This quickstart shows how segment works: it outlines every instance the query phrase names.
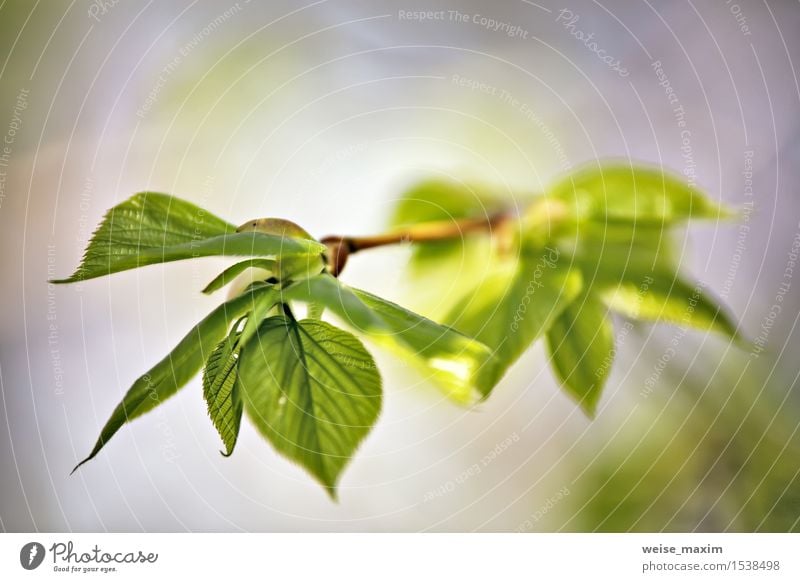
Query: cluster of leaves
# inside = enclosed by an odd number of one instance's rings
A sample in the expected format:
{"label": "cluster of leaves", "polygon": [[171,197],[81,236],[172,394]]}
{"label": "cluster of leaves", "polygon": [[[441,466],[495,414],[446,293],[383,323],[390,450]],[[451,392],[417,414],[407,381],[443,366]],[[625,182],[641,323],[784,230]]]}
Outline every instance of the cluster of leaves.
{"label": "cluster of leaves", "polygon": [[[693,218],[716,219],[726,214],[721,208],[679,180],[654,169],[607,166],[577,172],[527,203],[523,211],[514,214],[496,197],[451,183],[427,182],[409,190],[399,202],[392,220],[396,228],[434,227],[444,222],[502,212],[498,227],[457,239],[420,242],[414,249],[415,267],[442,266],[462,256],[466,244],[485,245],[491,258],[481,276],[472,278],[470,290],[446,305],[437,322],[367,292],[344,285],[328,268],[328,248],[295,224],[279,219],[259,219],[236,227],[190,203],[168,195],[150,192],[140,193],[110,210],[93,236],[77,271],[59,284],[84,280],[156,263],[214,255],[245,257],[212,280],[202,292],[211,294],[234,281],[229,298],[189,331],[174,350],[133,384],[111,415],[89,456],[77,466],[93,458],[125,423],[147,412],[177,392],[203,369],[203,394],[227,455],[233,453],[244,412],[274,448],[309,471],[334,498],[340,473],[379,417],[382,398],[381,379],[370,353],[355,335],[320,319],[327,308],[342,325],[373,342],[394,349],[435,380],[454,401],[470,404],[486,398],[511,364],[538,338],[546,338],[554,371],[565,388],[590,415],[594,413],[614,355],[609,308],[636,319],[667,321],[721,332],[735,339],[736,327],[711,296],[679,275],[668,245],[668,228]],[[296,319],[296,304],[306,304],[306,318]]]}
{"label": "cluster of leaves", "polygon": [[[448,285],[457,292],[439,295],[433,317],[488,345],[494,351],[500,375],[537,339],[545,338],[552,369],[567,393],[574,397],[589,416],[593,416],[616,353],[610,310],[635,320],[660,321],[721,333],[731,340],[740,341],[736,323],[704,286],[681,275],[671,238],[673,230],[693,219],[714,221],[730,217],[730,213],[676,176],[652,168],[610,164],[583,168],[552,185],[543,195],[525,200],[521,210],[485,236],[416,245],[412,270],[428,280],[438,272],[448,273]],[[393,224],[399,227],[420,221],[437,221],[476,215],[489,218],[510,205],[493,193],[452,182],[431,181],[411,189],[395,209]],[[480,264],[465,268],[471,254],[484,257]],[[452,285],[452,272],[457,269],[467,276]]]}

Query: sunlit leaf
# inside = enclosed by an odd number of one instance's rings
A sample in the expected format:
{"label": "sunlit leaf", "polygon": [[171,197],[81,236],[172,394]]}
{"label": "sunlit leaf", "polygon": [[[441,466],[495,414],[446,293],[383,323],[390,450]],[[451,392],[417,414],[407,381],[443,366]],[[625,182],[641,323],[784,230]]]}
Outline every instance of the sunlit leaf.
{"label": "sunlit leaf", "polygon": [[503,370],[515,362],[524,351],[547,331],[553,322],[576,297],[582,288],[582,277],[578,271],[561,264],[561,257],[555,249],[543,250],[539,258],[525,257],[517,263],[500,263],[495,272],[480,281],[476,287],[461,298],[453,310],[446,316],[444,321],[466,334],[474,337],[494,349]]}
{"label": "sunlit leaf", "polygon": [[546,335],[551,364],[558,378],[567,392],[574,397],[589,416],[593,416],[603,388],[610,371],[614,353],[613,326],[607,314],[608,308],[591,293],[585,293],[568,305],[552,324]]}
{"label": "sunlit leaf", "polygon": [[251,343],[241,352],[239,376],[246,412],[260,432],[281,453],[302,466],[321,482],[332,497],[336,498],[336,485],[341,472],[376,421],[381,407],[381,380],[371,356],[354,336],[321,321],[305,319],[299,322],[287,317],[278,316],[265,319]]}
{"label": "sunlit leaf", "polygon": [[704,195],[698,188],[687,185],[687,179],[655,168],[618,164],[593,165],[571,174],[547,190],[547,194],[567,202],[581,217],[602,222],[613,222],[618,221],[666,225],[691,219],[720,219],[730,215],[724,208]]}
{"label": "sunlit leaf", "polygon": [[736,341],[741,341],[735,321],[726,313],[719,300],[713,297],[702,284],[691,284],[674,272],[660,270],[648,272],[637,272],[629,270],[624,281],[618,285],[596,286],[606,304],[614,310],[631,318],[650,321],[664,321],[683,326],[718,332]]}
{"label": "sunlit leaf", "polygon": [[448,312],[463,293],[474,285],[498,259],[496,252],[492,247],[492,241],[485,237],[473,236],[464,240],[464,244],[453,252],[436,259],[417,258],[417,253],[412,254],[412,262],[404,274],[404,279],[400,286],[407,290],[403,295],[403,304],[409,309],[438,321],[442,315]]}
{"label": "sunlit leaf", "polygon": [[234,227],[191,203],[163,194],[144,192],[136,195],[111,209],[91,238],[80,265],[71,277],[51,281],[56,284],[79,281],[153,264],[216,255],[245,256],[263,256],[320,255],[324,250],[324,246],[314,241],[253,232],[234,233]]}
{"label": "sunlit leaf", "polygon": [[669,232],[658,228],[620,224],[601,224],[585,223],[578,228],[572,239],[560,241],[559,248],[564,250],[569,258],[563,259],[573,262],[574,266],[581,269],[587,287],[595,283],[605,286],[626,280],[631,280],[643,273],[648,273],[655,269],[675,270],[677,267],[672,238]]}
{"label": "sunlit leaf", "polygon": [[298,300],[303,302],[320,304],[338,316],[342,321],[356,330],[364,333],[386,331],[386,326],[381,317],[362,301],[350,287],[328,274],[322,274],[296,282],[282,291],[282,299],[287,300]]}
{"label": "sunlit leaf", "polygon": [[444,389],[448,396],[461,403],[472,403],[488,395],[497,380],[494,359],[489,348],[449,327],[444,326],[393,303],[361,290],[351,288],[329,275],[322,275],[299,282],[283,291],[283,299],[310,301],[314,299],[338,316],[341,320],[376,343],[399,351],[402,357],[409,358]]}
{"label": "sunlit leaf", "polygon": [[409,357],[436,381],[453,400],[462,403],[471,403],[487,397],[499,379],[500,372],[497,361],[490,348],[478,341],[462,334],[451,327],[439,324],[391,302],[361,290],[354,290],[357,296],[381,317],[388,329],[388,333],[371,334],[370,337],[379,343],[402,350],[404,356]]}
{"label": "sunlit leaf", "polygon": [[396,205],[390,220],[390,225],[395,227],[430,222],[444,221],[490,214],[504,207],[503,201],[483,188],[474,187],[460,182],[437,179],[422,181],[403,193]]}

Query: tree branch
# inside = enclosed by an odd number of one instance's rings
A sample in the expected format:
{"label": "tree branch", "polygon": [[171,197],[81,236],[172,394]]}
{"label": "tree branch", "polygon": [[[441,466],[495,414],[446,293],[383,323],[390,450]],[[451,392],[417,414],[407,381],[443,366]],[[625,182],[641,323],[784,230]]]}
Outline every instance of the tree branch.
{"label": "tree branch", "polygon": [[486,231],[490,232],[512,216],[510,212],[504,211],[478,218],[473,218],[449,221],[439,221],[420,224],[379,235],[360,237],[333,235],[322,238],[321,242],[328,247],[327,258],[329,268],[333,276],[338,276],[346,264],[347,260],[350,255],[363,250],[384,246],[409,242],[414,243],[462,239],[467,233]]}

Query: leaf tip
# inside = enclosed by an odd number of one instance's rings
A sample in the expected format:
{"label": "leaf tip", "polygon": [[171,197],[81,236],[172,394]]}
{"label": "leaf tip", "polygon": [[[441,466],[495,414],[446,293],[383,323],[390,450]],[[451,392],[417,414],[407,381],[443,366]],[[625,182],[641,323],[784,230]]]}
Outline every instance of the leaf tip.
{"label": "leaf tip", "polygon": [[590,401],[585,399],[579,403],[581,409],[588,419],[594,421],[597,415],[597,400]]}
{"label": "leaf tip", "polygon": [[729,333],[732,344],[737,348],[744,351],[751,351],[755,346],[755,342],[745,336],[738,328]]}
{"label": "leaf tip", "polygon": [[77,464],[72,470],[69,475],[71,476],[83,465],[93,458],[94,455],[90,455],[90,456],[84,459]]}
{"label": "leaf tip", "polygon": [[738,209],[734,209],[724,204],[718,204],[718,218],[722,220],[740,219],[744,217],[746,213],[743,211]]}
{"label": "leaf tip", "polygon": [[340,502],[338,492],[338,490],[335,485],[330,485],[324,484],[324,488],[327,494],[331,501],[338,504]]}

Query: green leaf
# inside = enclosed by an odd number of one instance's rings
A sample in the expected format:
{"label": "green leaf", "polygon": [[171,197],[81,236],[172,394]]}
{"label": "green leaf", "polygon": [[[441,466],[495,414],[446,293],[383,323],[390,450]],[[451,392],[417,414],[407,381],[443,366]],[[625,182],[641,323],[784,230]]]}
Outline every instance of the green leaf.
{"label": "green leaf", "polygon": [[736,323],[726,312],[721,303],[701,286],[686,281],[678,275],[679,266],[674,253],[671,235],[662,225],[643,223],[594,223],[588,221],[579,225],[572,237],[564,236],[558,242],[559,248],[564,250],[573,264],[581,270],[585,287],[593,290],[613,309],[633,318],[654,321],[664,321],[707,330],[715,330],[740,342]]}
{"label": "green leaf", "polygon": [[297,256],[283,256],[277,262],[277,267],[278,277],[281,281],[286,283],[303,279],[315,276],[325,271],[325,264],[321,254],[308,254]]}
{"label": "green leaf", "polygon": [[566,251],[574,265],[582,270],[586,287],[592,286],[596,282],[600,285],[607,286],[635,277],[643,273],[650,273],[653,269],[676,270],[677,264],[672,247],[672,238],[666,229],[616,224],[602,224],[584,223],[578,228],[573,239],[559,241],[559,248]]}
{"label": "green leaf", "polygon": [[233,331],[221,342],[216,347],[207,360],[203,375],[203,394],[208,407],[208,412],[225,446],[224,456],[230,456],[235,446],[239,432],[243,407],[239,386],[237,382],[240,351],[240,334],[234,325]]}
{"label": "green leaf", "polygon": [[494,349],[503,373],[535,341],[547,331],[552,323],[577,296],[582,287],[582,278],[579,271],[561,264],[562,258],[557,250],[548,248],[539,257],[523,256],[519,261],[498,263],[493,273],[481,280],[474,289],[464,295],[446,317],[444,321],[462,332],[479,340]]}
{"label": "green leaf", "polygon": [[620,221],[664,225],[692,219],[720,219],[731,215],[722,206],[710,200],[697,188],[687,185],[687,179],[654,168],[619,164],[591,166],[569,175],[549,189],[547,194],[570,204],[580,217],[602,222]]}
{"label": "green leaf", "polygon": [[321,319],[325,309],[324,305],[318,302],[312,301],[308,303],[307,308],[308,315],[306,316],[310,319]]}
{"label": "green leaf", "polygon": [[718,332],[736,341],[741,341],[735,321],[728,315],[718,300],[708,293],[702,284],[693,284],[686,281],[677,273],[666,270],[640,271],[629,269],[621,283],[616,284],[612,281],[594,285],[605,303],[614,310],[631,318],[649,321],[666,321],[683,326]]}
{"label": "green leaf", "polygon": [[287,300],[297,300],[309,303],[318,303],[331,311],[345,323],[357,331],[366,333],[386,331],[386,325],[382,318],[378,315],[357,296],[351,288],[329,274],[322,274],[296,282],[282,291],[282,299]]}
{"label": "green leaf", "polygon": [[484,189],[453,181],[437,179],[430,179],[417,184],[403,194],[396,205],[390,220],[390,226],[400,227],[427,222],[446,221],[457,219],[487,215],[500,209],[501,201]]}
{"label": "green leaf", "polygon": [[551,365],[565,390],[576,399],[583,409],[590,417],[594,416],[601,393],[609,374],[614,354],[613,326],[607,314],[607,308],[593,293],[584,293],[577,299],[568,305],[552,324],[546,335]]}
{"label": "green leaf", "polygon": [[239,262],[227,268],[210,282],[202,291],[205,294],[210,294],[229,284],[241,273],[250,268],[262,269],[266,272],[274,272],[276,267],[276,261],[269,259],[251,259]]}
{"label": "green leaf", "polygon": [[[403,306],[415,312],[437,321],[441,321],[443,315],[449,312],[463,293],[470,289],[500,261],[506,260],[505,256],[500,255],[494,241],[487,237],[477,236],[465,240],[461,250],[439,260],[415,261],[404,275],[404,280],[399,285],[403,291]],[[514,252],[509,259],[515,260],[518,253]]]}
{"label": "green leaf", "polygon": [[258,297],[254,300],[252,309],[242,330],[239,344],[243,348],[257,332],[259,327],[268,314],[276,305],[279,301],[280,295],[280,291],[276,286],[265,283],[255,283],[252,288],[260,290]]}
{"label": "green leaf", "polygon": [[158,406],[174,394],[200,370],[207,358],[225,335],[233,322],[252,309],[253,301],[260,294],[256,291],[252,294],[244,295],[220,305],[192,329],[169,354],[146,373],[136,380],[112,413],[89,456],[79,463],[73,471],[96,456],[123,425]]}
{"label": "green leaf", "polygon": [[560,243],[570,255],[570,259],[582,272],[585,286],[594,290],[611,308],[632,318],[653,321],[664,321],[722,333],[737,341],[741,339],[736,330],[736,322],[727,314],[720,301],[700,286],[686,281],[678,273],[678,266],[672,250],[671,238],[666,229],[636,225],[612,224],[603,225],[586,223],[581,225],[574,240]]}
{"label": "green leaf", "polygon": [[412,357],[412,361],[426,372],[431,373],[432,377],[444,390],[449,397],[462,404],[470,404],[487,397],[499,379],[500,373],[497,361],[490,348],[476,340],[466,336],[451,327],[442,325],[386,300],[361,290],[354,289],[355,294],[371,309],[379,315],[388,329],[388,333],[373,333],[369,336],[377,342],[400,349]]}
{"label": "green leaf", "polygon": [[381,406],[381,380],[371,356],[354,336],[319,320],[298,320],[277,316],[266,319],[259,329],[256,338],[241,352],[239,376],[246,412],[260,432],[282,454],[301,465],[323,484],[330,495],[335,499],[337,481],[342,471],[377,419]]}
{"label": "green leaf", "polygon": [[449,327],[443,326],[393,303],[361,290],[351,288],[329,275],[319,275],[291,286],[284,291],[283,298],[308,302],[317,301],[335,314],[352,328],[367,335],[374,342],[400,351],[440,385],[449,396],[459,403],[472,403],[487,396],[496,382],[493,357],[490,349],[474,339],[469,338]]}
{"label": "green leaf", "polygon": [[191,203],[163,194],[147,192],[138,194],[111,209],[93,235],[85,252],[81,264],[72,276],[50,282],[65,283],[80,281],[153,264],[214,255],[257,256],[320,255],[326,247],[314,241],[253,232],[234,233],[234,227]]}

